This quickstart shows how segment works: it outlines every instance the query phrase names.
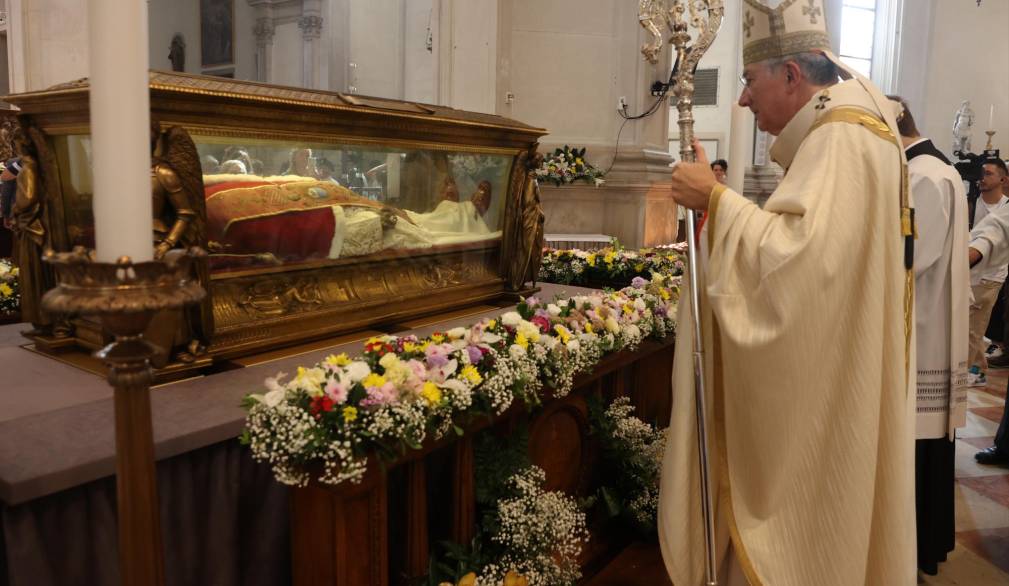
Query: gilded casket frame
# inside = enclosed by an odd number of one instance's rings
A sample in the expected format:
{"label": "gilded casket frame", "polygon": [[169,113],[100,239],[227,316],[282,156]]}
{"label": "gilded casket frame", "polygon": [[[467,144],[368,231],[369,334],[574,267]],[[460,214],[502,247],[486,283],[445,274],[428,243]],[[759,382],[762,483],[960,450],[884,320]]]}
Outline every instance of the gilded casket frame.
{"label": "gilded casket frame", "polygon": [[[380,253],[348,261],[325,259],[291,266],[261,267],[211,275],[208,280],[213,320],[208,344],[185,362],[166,363],[162,376],[223,360],[395,322],[483,302],[511,299],[520,291],[539,255],[536,243],[542,239],[542,221],[528,166],[544,130],[495,116],[460,111],[449,108],[199,76],[152,71],[151,76],[151,113],[162,131],[179,126],[192,135],[251,141],[367,145],[507,156],[512,160],[500,209],[501,239],[413,252],[408,255]],[[45,246],[60,250],[70,249],[72,222],[65,215],[61,164],[54,141],[57,137],[88,134],[88,95],[86,79],[45,91],[10,96],[6,99],[19,108],[18,121],[29,140],[25,146],[39,160],[39,189],[44,198],[42,220],[46,228]],[[106,342],[95,321],[65,316],[44,316],[30,335],[40,350],[61,355],[75,346],[93,350]],[[43,290],[54,285],[46,269]]]}

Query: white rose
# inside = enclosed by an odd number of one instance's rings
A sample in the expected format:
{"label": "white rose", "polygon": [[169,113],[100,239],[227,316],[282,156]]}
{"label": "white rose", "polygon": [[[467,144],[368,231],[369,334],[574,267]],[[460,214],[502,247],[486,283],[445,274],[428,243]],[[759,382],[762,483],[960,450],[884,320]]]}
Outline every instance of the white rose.
{"label": "white rose", "polygon": [[354,361],[347,365],[344,370],[348,379],[351,384],[356,383],[362,380],[370,374],[371,370],[367,363],[360,361]]}
{"label": "white rose", "polygon": [[484,332],[481,338],[481,341],[489,345],[495,344],[501,341],[502,339],[501,337],[495,334],[488,332]]}
{"label": "white rose", "polygon": [[467,333],[467,329],[462,327],[458,327],[449,330],[446,332],[449,338],[454,339],[459,339],[464,337]]}
{"label": "white rose", "polygon": [[561,308],[555,304],[551,303],[547,305],[547,310],[550,315],[556,317],[561,313]]}
{"label": "white rose", "polygon": [[501,321],[503,325],[508,326],[514,327],[523,321],[522,317],[516,312],[508,312],[501,316]]}
{"label": "white rose", "polygon": [[513,344],[509,348],[509,353],[512,358],[517,359],[523,357],[527,354],[525,349],[518,345]]}
{"label": "white rose", "polygon": [[275,408],[285,401],[286,393],[283,388],[277,388],[265,394],[262,398],[262,402],[270,408]]}
{"label": "white rose", "polygon": [[568,350],[572,352],[576,352],[580,350],[580,342],[577,340],[570,340],[566,346]]}

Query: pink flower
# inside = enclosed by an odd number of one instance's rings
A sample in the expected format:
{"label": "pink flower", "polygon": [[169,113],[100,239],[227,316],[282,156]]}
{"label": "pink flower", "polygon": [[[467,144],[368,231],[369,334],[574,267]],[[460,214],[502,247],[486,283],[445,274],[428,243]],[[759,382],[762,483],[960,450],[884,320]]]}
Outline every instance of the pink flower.
{"label": "pink flower", "polygon": [[329,380],[326,385],[324,391],[325,395],[337,404],[341,404],[345,402],[347,397],[348,391],[345,383],[332,380]]}

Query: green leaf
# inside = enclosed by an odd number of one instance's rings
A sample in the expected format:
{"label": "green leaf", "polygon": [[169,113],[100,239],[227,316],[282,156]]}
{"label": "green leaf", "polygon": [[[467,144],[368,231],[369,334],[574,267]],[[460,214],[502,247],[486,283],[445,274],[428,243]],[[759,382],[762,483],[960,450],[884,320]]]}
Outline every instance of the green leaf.
{"label": "green leaf", "polygon": [[602,487],[599,491],[601,499],[604,505],[606,513],[610,518],[619,516],[623,509],[623,506],[621,500],[618,496],[613,494],[609,487]]}

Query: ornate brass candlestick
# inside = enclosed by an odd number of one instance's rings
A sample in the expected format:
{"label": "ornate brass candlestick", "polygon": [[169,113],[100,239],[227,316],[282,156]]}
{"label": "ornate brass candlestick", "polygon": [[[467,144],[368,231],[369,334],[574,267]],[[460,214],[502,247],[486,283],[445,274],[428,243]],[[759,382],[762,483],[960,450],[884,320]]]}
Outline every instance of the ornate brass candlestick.
{"label": "ornate brass candlestick", "polygon": [[987,139],[986,150],[993,150],[993,138],[997,131],[992,130],[988,130],[984,132],[988,137]]}
{"label": "ornate brass candlestick", "polygon": [[200,301],[206,294],[191,273],[192,260],[206,255],[201,249],[171,250],[162,261],[135,263],[125,256],[116,263],[99,263],[82,247],[69,253],[46,252],[44,260],[54,266],[59,278],[59,286],[43,295],[42,303],[47,311],[99,316],[104,329],[114,336],[114,341],[95,354],[109,366],[108,381],[114,387],[120,583],[127,585],[160,586],[164,584],[164,566],[154,459],[149,388],[153,378],[149,360],[158,350],[143,338],[143,333],[156,311],[177,308]]}

